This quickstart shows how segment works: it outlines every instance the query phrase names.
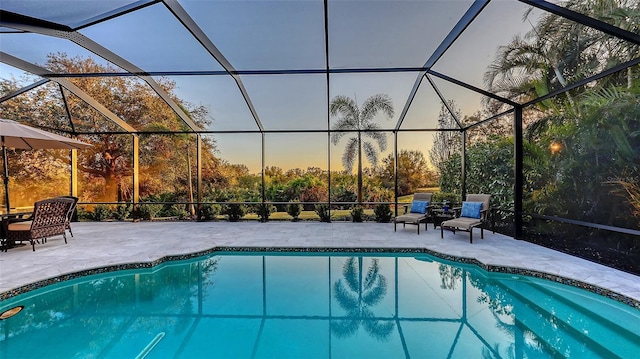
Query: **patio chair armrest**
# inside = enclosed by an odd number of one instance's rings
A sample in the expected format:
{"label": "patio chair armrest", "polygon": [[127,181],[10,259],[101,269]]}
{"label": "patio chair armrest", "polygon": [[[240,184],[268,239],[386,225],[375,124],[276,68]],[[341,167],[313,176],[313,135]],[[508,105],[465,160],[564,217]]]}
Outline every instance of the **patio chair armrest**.
{"label": "patio chair armrest", "polygon": [[405,204],[403,205],[404,209],[404,214],[406,214],[408,212],[409,204]]}

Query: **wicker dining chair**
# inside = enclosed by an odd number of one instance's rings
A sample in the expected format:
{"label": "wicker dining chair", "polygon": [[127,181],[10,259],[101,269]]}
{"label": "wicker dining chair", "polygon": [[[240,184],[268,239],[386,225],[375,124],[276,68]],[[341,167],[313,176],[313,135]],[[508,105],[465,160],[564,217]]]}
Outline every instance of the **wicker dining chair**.
{"label": "wicker dining chair", "polygon": [[27,241],[31,243],[33,251],[35,251],[35,243],[41,240],[46,241],[47,238],[59,235],[62,235],[67,244],[66,231],[66,221],[69,210],[75,201],[70,198],[52,198],[35,202],[33,215],[30,221],[25,221],[8,223],[6,236],[8,241],[18,242]]}
{"label": "wicker dining chair", "polygon": [[72,238],[74,236],[73,235],[71,227],[71,222],[75,213],[76,208],[78,201],[78,197],[72,196],[60,196],[56,198],[64,198],[73,200],[73,202],[67,213],[66,217],[65,226],[66,230],[68,230]]}

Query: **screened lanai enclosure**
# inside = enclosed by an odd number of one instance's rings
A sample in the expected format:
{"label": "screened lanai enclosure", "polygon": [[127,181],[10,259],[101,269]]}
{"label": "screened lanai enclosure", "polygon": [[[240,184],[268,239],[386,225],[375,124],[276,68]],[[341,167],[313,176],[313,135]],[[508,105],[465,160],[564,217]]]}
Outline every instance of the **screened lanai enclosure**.
{"label": "screened lanai enclosure", "polygon": [[356,1],[320,0],[295,1],[111,0],[3,0],[0,6],[0,117],[90,143],[92,148],[80,150],[7,150],[10,207],[29,207],[38,199],[69,194],[80,198],[79,217],[97,220],[166,217],[200,219],[285,219],[350,220],[357,212],[365,220],[388,221],[416,191],[434,192],[433,204],[461,203],[469,192],[492,194],[492,225],[497,231],[640,274],[640,92],[640,4],[634,0],[508,1]]}

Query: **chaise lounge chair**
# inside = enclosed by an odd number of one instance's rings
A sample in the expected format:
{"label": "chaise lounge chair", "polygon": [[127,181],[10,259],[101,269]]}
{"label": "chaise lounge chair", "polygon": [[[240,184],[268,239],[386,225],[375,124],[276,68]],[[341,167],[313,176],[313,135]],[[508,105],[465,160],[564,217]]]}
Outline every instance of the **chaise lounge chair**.
{"label": "chaise lounge chair", "polygon": [[397,223],[403,223],[403,229],[408,224],[417,225],[417,234],[419,234],[420,227],[420,223],[425,222],[425,230],[427,230],[427,221],[430,215],[432,193],[414,193],[411,209],[407,214],[407,209],[408,205],[405,205],[405,214],[398,216],[394,219],[394,231],[397,231]]}
{"label": "chaise lounge chair", "polygon": [[455,208],[456,218],[442,222],[441,227],[441,238],[443,238],[444,229],[452,230],[455,235],[455,230],[468,231],[470,234],[470,243],[473,243],[473,228],[479,227],[481,232],[481,237],[483,240],[483,229],[482,225],[487,221],[488,214],[490,210],[490,205],[491,195],[483,194],[468,194],[466,200],[460,208]]}

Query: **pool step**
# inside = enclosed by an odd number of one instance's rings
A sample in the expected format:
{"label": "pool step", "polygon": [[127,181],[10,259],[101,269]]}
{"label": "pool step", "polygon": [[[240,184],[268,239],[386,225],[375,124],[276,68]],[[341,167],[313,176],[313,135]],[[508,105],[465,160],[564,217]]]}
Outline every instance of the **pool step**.
{"label": "pool step", "polygon": [[[564,358],[572,356],[579,357],[592,357],[594,352],[600,354],[599,357],[612,359],[617,357],[597,343],[595,343],[585,335],[581,333],[577,333],[569,326],[555,318],[552,313],[542,310],[524,298],[512,294],[514,298],[513,305],[519,308],[514,311],[514,320],[517,326],[524,330],[531,332],[536,337],[538,342],[552,358]],[[586,347],[588,347],[589,352],[585,352]]]}
{"label": "pool step", "polygon": [[[599,314],[579,303],[579,297],[556,291],[544,286],[524,281],[501,281],[503,288],[508,290],[524,307],[530,309],[516,314],[516,319],[551,345],[564,347],[565,343],[561,343],[555,330],[561,329],[572,337],[571,342],[576,341],[580,348],[588,344],[589,348],[606,357],[627,357],[631,353],[640,352],[640,336],[632,330],[627,329],[606,317],[606,314]],[[563,349],[559,348],[561,352],[570,348]]]}

